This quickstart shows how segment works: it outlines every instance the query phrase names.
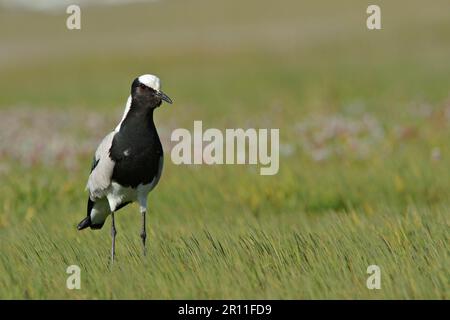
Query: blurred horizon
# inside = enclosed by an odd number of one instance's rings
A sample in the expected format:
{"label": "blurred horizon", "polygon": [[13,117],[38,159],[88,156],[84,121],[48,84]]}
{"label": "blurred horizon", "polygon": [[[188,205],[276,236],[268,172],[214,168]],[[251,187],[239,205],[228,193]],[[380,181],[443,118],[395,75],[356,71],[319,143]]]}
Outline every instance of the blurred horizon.
{"label": "blurred horizon", "polygon": [[[149,2],[113,1],[115,5],[81,5],[81,30],[68,30],[65,24],[68,16],[61,3],[38,1],[33,6],[46,4],[53,8],[51,14],[20,9],[24,2],[19,2],[19,9],[1,9],[0,14],[0,35],[2,42],[0,49],[0,85],[4,93],[0,96],[0,110],[19,123],[26,121],[36,124],[36,131],[47,122],[70,121],[63,115],[72,113],[78,124],[66,124],[58,131],[73,127],[64,139],[57,139],[59,153],[65,141],[70,141],[88,129],[86,119],[90,117],[97,128],[82,154],[94,146],[105,130],[114,126],[121,116],[132,80],[140,74],[153,73],[161,77],[163,87],[175,101],[174,105],[156,112],[164,140],[168,148],[170,131],[178,127],[191,127],[194,120],[202,119],[208,127],[280,127],[285,154],[310,154],[311,160],[325,159],[336,153],[346,157],[366,157],[380,144],[386,143],[391,135],[423,137],[418,127],[427,119],[448,114],[450,95],[450,66],[447,62],[450,51],[450,20],[438,4],[424,6],[421,1],[408,1],[408,12],[400,2],[381,1],[382,17],[382,30],[369,31],[366,27],[366,4],[352,0],[324,3],[287,0],[281,5],[271,1],[265,2],[264,10],[256,10],[260,1],[252,0],[241,3],[234,1],[212,3],[205,0],[166,0]],[[357,126],[357,133],[349,133],[359,146],[350,147],[340,131]],[[2,136],[14,136],[15,130],[6,118]],[[9,151],[7,147],[3,154],[27,158],[28,151]],[[31,128],[23,139],[31,143],[36,134]],[[440,143],[433,143],[429,149],[438,148]],[[333,139],[322,141],[329,133]]]}
{"label": "blurred horizon", "polygon": [[[284,1],[282,6],[268,0],[264,10],[254,10],[259,1],[247,1],[238,5],[233,1],[212,3],[200,0],[184,1],[168,0],[159,2],[108,6],[82,6],[81,30],[67,30],[65,26],[67,16],[64,9],[50,15],[40,12],[9,10],[0,10],[0,35],[2,42],[0,57],[1,84],[7,93],[19,82],[30,91],[29,99],[34,99],[39,94],[33,93],[38,88],[46,92],[48,98],[41,102],[56,106],[59,102],[71,104],[79,102],[84,93],[75,95],[64,83],[76,90],[80,89],[81,82],[89,81],[103,90],[106,85],[126,88],[132,78],[143,73],[160,73],[164,82],[172,78],[180,84],[189,81],[190,86],[195,85],[193,79],[200,77],[236,77],[243,72],[251,77],[269,77],[264,81],[269,84],[271,71],[275,69],[285,69],[285,76],[275,81],[282,81],[293,90],[324,89],[324,96],[329,95],[331,90],[326,83],[330,77],[341,77],[351,85],[359,85],[346,73],[356,71],[355,76],[368,85],[383,86],[378,80],[381,76],[386,84],[402,90],[409,90],[404,86],[415,85],[414,95],[435,101],[444,99],[445,93],[428,93],[433,81],[448,80],[449,67],[445,62],[450,51],[450,43],[446,41],[450,27],[446,11],[440,9],[438,2],[425,6],[419,1],[408,1],[409,11],[404,11],[401,2],[381,1],[383,30],[370,31],[365,28],[366,4],[359,1],[349,1],[326,3]],[[57,85],[74,100],[57,100],[55,91],[50,93],[38,76],[45,72],[53,85],[55,81],[63,82]],[[414,79],[404,77],[410,83],[402,84],[395,72],[409,73],[418,71],[423,79],[419,86],[411,83]],[[17,104],[28,96],[27,89],[19,99],[6,95],[0,98],[0,107]],[[102,74],[110,76],[108,84],[101,78]],[[393,72],[390,78],[384,78],[385,72]],[[361,92],[362,99],[366,98],[368,92]],[[103,105],[105,100],[97,96]],[[232,88],[223,87],[224,92]]]}
{"label": "blurred horizon", "polygon": [[35,11],[39,11],[51,13],[57,13],[65,10],[68,6],[73,4],[85,7],[86,6],[102,6],[121,5],[133,3],[147,3],[159,1],[164,1],[162,0],[75,0],[77,1],[69,0],[4,0],[0,0],[0,7],[3,7],[11,9],[18,9]]}

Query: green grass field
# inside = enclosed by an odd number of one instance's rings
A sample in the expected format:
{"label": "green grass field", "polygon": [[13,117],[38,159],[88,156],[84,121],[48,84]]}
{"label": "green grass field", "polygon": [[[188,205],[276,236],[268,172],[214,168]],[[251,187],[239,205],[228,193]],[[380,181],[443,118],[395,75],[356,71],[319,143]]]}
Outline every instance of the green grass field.
{"label": "green grass field", "polygon": [[[143,5],[82,8],[82,31],[67,31],[64,11],[56,14],[0,9],[0,299],[214,299],[449,299],[450,153],[450,24],[447,1],[433,1],[432,5],[419,1],[378,1],[382,11],[382,31],[367,31],[365,24],[367,4],[354,0],[316,3],[312,1],[261,2],[254,0],[225,2],[169,0]],[[142,257],[140,243],[140,217],[138,205],[127,206],[117,214],[117,262],[109,269],[110,219],[102,230],[77,232],[76,225],[85,215],[87,194],[84,190],[93,152],[103,136],[119,122],[133,77],[145,73],[157,73],[175,104],[158,108],[155,120],[165,147],[165,167],[159,186],[149,195],[148,256]],[[170,162],[171,130],[181,127],[193,129],[193,120],[203,120],[204,127],[225,128],[280,128],[280,172],[274,176],[260,176],[255,166],[176,166]],[[81,267],[81,290],[66,289],[66,268],[73,263]],[[367,267],[374,264],[381,267],[381,290],[366,289]]]}

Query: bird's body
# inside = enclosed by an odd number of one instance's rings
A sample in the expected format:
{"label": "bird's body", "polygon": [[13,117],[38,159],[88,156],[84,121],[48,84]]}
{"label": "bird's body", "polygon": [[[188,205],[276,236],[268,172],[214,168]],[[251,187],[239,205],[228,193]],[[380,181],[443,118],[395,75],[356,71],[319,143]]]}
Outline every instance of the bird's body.
{"label": "bird's body", "polygon": [[153,119],[153,111],[160,106],[163,100],[171,103],[170,99],[160,91],[159,79],[150,75],[145,75],[136,79],[132,84],[131,95],[128,99],[124,114],[121,121],[117,127],[103,139],[95,153],[90,174],[86,188],[89,192],[87,208],[87,217],[78,224],[79,230],[89,227],[93,229],[100,229],[104,224],[107,217],[112,213],[113,252],[115,234],[114,213],[128,204],[137,201],[140,206],[140,210],[143,215],[143,242],[145,247],[145,216],[147,204],[147,197],[150,191],[158,184],[163,168],[163,150]]}
{"label": "bird's body", "polygon": [[148,193],[154,188],[159,181],[163,166],[163,149],[153,121],[153,109],[136,111],[132,106],[120,126],[106,136],[98,148],[94,159],[91,173],[88,180],[87,188],[90,192],[88,203],[88,221],[86,221],[92,229],[98,229],[102,227],[109,214],[116,211],[130,203],[138,201],[141,205],[145,205]]}

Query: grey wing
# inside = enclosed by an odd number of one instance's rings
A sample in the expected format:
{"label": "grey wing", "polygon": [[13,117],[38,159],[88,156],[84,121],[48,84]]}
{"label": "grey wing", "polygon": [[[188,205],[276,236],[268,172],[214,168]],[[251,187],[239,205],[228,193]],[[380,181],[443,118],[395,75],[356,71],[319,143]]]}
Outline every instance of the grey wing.
{"label": "grey wing", "polygon": [[104,138],[96,150],[92,166],[92,169],[87,183],[86,188],[89,192],[89,195],[92,201],[104,197],[111,183],[111,179],[115,163],[109,156],[109,151],[111,147],[114,136],[116,132],[113,131]]}

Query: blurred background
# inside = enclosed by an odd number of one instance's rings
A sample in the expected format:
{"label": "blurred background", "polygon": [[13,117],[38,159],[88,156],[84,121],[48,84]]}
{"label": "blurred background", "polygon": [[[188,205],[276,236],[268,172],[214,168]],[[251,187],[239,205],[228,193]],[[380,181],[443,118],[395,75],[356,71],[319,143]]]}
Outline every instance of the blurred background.
{"label": "blurred background", "polygon": [[[439,252],[420,269],[410,258],[419,252],[404,254],[405,265],[410,265],[410,273],[424,278],[416,283],[404,278],[404,288],[392,284],[385,297],[446,297],[444,264],[448,264],[448,239],[443,228],[449,225],[448,211],[450,183],[448,142],[450,137],[450,8],[448,0],[424,1],[375,1],[381,8],[382,30],[368,31],[366,9],[372,2],[352,0],[334,1],[256,1],[159,0],[151,1],[26,1],[0,0],[0,240],[5,257],[0,263],[5,287],[18,287],[16,291],[0,292],[0,297],[49,297],[48,293],[34,289],[33,281],[10,270],[12,262],[31,264],[24,257],[36,257],[36,266],[43,264],[30,247],[38,242],[49,256],[48,243],[55,243],[56,259],[84,256],[83,243],[96,243],[100,240],[106,257],[110,232],[76,234],[74,227],[85,214],[85,186],[93,153],[100,139],[120,121],[132,80],[140,74],[151,73],[161,77],[163,89],[175,102],[157,110],[155,121],[165,146],[166,160],[162,181],[151,197],[154,248],[167,242],[168,234],[176,239],[208,229],[216,238],[246,236],[247,229],[260,228],[276,237],[287,229],[304,234],[305,230],[320,235],[358,234],[348,243],[350,256],[365,256],[352,244],[364,241],[387,250],[379,235],[392,236],[404,245],[394,234],[409,230],[421,240],[427,237],[418,230],[429,230],[436,238],[417,245],[420,252]],[[260,177],[257,168],[249,166],[174,166],[169,159],[171,130],[182,127],[192,130],[194,120],[203,120],[203,128],[280,128],[280,173],[272,177]],[[255,297],[256,292],[264,292],[259,297],[369,297],[341,283],[342,292],[309,283],[310,291],[278,291],[284,268],[272,272],[273,286],[230,287],[229,291],[215,291],[209,284],[193,285],[178,295],[164,281],[153,285],[163,297]],[[127,207],[119,217],[124,234],[134,232],[140,222],[136,207]],[[81,5],[81,30],[67,30],[65,8],[74,2]],[[102,288],[77,297],[124,297],[106,285]],[[312,274],[327,275],[327,266],[322,265],[309,273],[289,273],[303,279],[312,279]],[[395,229],[394,219],[405,219],[406,229]],[[53,237],[41,239],[36,229],[50,231]],[[78,241],[77,248],[59,253],[71,241]],[[144,288],[136,297],[152,297],[150,288]],[[355,286],[353,277],[337,273],[335,279],[346,279]],[[382,258],[396,265],[399,261],[380,252]],[[64,290],[55,292],[53,297],[67,297]],[[443,271],[435,279],[430,270]],[[343,223],[342,231],[332,221]],[[131,241],[138,246],[137,234]],[[372,230],[374,223],[382,229]],[[332,263],[341,264],[337,257]]]}

